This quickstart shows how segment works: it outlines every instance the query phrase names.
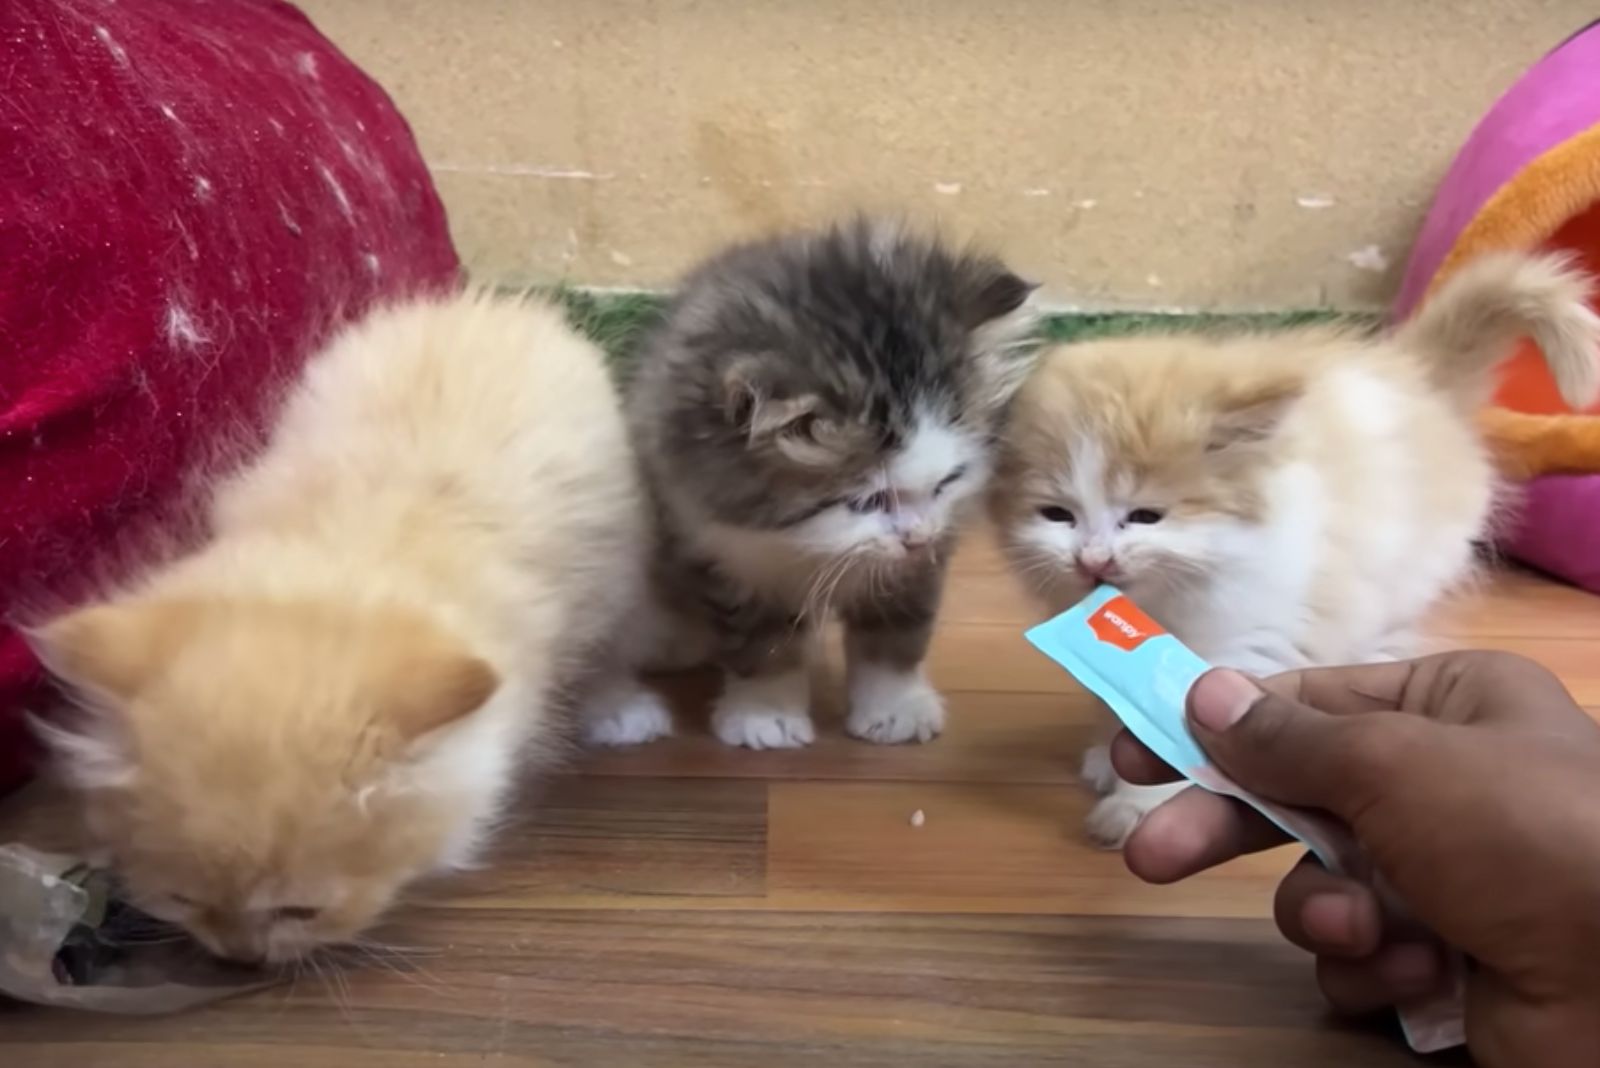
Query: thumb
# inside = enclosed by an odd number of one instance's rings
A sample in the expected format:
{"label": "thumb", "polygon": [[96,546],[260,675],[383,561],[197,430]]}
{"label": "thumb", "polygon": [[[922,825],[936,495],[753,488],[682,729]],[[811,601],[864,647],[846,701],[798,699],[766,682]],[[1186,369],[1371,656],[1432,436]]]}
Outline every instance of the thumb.
{"label": "thumb", "polygon": [[1335,716],[1264,689],[1240,672],[1220,668],[1203,675],[1189,691],[1188,718],[1192,733],[1211,760],[1240,786],[1264,798],[1294,806],[1321,809],[1349,822],[1395,780],[1406,752],[1412,751],[1403,736],[1430,725],[1418,718],[1385,712]]}

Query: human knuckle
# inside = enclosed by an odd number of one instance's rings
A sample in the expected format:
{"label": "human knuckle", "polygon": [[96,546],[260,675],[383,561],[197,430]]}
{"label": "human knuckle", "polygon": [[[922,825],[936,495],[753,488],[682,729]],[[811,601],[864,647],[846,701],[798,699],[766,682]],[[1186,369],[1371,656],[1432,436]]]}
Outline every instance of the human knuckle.
{"label": "human knuckle", "polygon": [[1555,680],[1555,675],[1542,664],[1525,656],[1501,650],[1482,650],[1465,654],[1450,663],[1449,673],[1459,681],[1491,679],[1502,682],[1546,683]]}

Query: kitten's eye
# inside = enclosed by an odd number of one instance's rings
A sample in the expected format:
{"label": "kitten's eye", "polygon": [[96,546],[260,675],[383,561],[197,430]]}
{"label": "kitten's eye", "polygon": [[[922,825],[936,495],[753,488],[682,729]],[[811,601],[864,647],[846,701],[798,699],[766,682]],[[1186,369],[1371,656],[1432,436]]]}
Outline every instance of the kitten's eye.
{"label": "kitten's eye", "polygon": [[318,908],[305,906],[285,906],[272,909],[271,914],[273,920],[306,922],[316,919],[322,911]]}
{"label": "kitten's eye", "polygon": [[1072,525],[1076,525],[1076,516],[1072,511],[1064,507],[1051,505],[1039,508],[1039,513],[1043,518],[1051,522]]}
{"label": "kitten's eye", "polygon": [[170,893],[165,896],[171,903],[186,909],[194,909],[199,907],[199,903],[193,899],[177,893]]}
{"label": "kitten's eye", "polygon": [[937,496],[947,488],[962,477],[967,472],[967,465],[963,464],[958,466],[940,481],[936,486],[934,490],[934,496]]}
{"label": "kitten's eye", "polygon": [[1126,522],[1132,524],[1147,525],[1159,523],[1164,517],[1164,512],[1154,509],[1143,508],[1131,511],[1126,518]]}
{"label": "kitten's eye", "polygon": [[865,514],[887,510],[889,503],[889,494],[885,491],[879,491],[867,497],[854,499],[848,502],[848,506],[851,511],[858,514]]}

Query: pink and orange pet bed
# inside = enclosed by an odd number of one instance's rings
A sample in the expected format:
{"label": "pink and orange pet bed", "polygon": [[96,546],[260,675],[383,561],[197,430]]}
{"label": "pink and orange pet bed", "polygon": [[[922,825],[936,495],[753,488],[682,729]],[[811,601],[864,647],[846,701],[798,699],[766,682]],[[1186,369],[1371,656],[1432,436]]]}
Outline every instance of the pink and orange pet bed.
{"label": "pink and orange pet bed", "polygon": [[[1600,25],[1598,21],[1570,38],[1531,69],[1495,105],[1474,130],[1441,184],[1414,250],[1393,312],[1400,321],[1421,305],[1446,277],[1477,255],[1504,250],[1563,250],[1600,278]],[[1507,364],[1493,406],[1483,413],[1482,424],[1506,475],[1522,484],[1522,497],[1501,536],[1501,547],[1509,556],[1595,592],[1600,592],[1600,408],[1574,413],[1562,403],[1549,373],[1529,341],[1523,347]]]}

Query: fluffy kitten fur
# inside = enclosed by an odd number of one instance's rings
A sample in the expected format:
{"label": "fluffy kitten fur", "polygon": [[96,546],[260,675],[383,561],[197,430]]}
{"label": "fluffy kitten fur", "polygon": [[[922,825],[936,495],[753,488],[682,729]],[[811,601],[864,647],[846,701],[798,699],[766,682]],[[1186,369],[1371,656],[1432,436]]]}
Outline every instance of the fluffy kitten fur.
{"label": "fluffy kitten fur", "polygon": [[212,505],[214,541],[110,600],[58,619],[36,635],[41,656],[82,700],[81,717],[44,730],[68,782],[82,794],[91,831],[112,856],[139,906],[185,926],[217,954],[278,962],[357,935],[418,875],[470,862],[505,797],[520,755],[547,755],[556,741],[552,704],[638,591],[644,568],[643,510],[619,404],[598,351],[572,334],[556,309],[478,294],[382,310],[335,340],[307,369],[262,456],[221,487]]}
{"label": "fluffy kitten fur", "polygon": [[[667,607],[655,629],[673,637],[677,662],[712,658],[727,670],[726,689],[713,710],[712,729],[725,743],[759,748],[799,746],[813,740],[806,667],[807,636],[832,608],[846,623],[851,735],[881,743],[929,740],[943,727],[943,705],[921,670],[957,525],[988,481],[993,439],[1032,358],[1026,304],[1032,288],[991,257],[953,251],[892,224],[865,221],[735,247],[689,276],[660,329],[648,340],[629,390],[631,425],[660,519],[659,602]],[[590,737],[603,742],[639,742],[670,728],[665,711],[648,699],[596,719]]]}
{"label": "fluffy kitten fur", "polygon": [[[991,503],[1013,565],[1053,612],[1066,609],[1102,581],[1118,586],[1207,660],[1258,673],[1406,655],[1414,650],[1420,617],[1471,570],[1473,543],[1488,532],[1498,487],[1472,419],[1492,385],[1491,372],[1524,334],[1538,340],[1567,399],[1587,403],[1600,382],[1595,355],[1600,323],[1586,305],[1590,283],[1559,259],[1500,255],[1481,260],[1455,275],[1413,320],[1383,339],[1325,327],[1220,340],[1182,336],[1144,336],[1057,348],[1048,354],[1019,398]],[[1085,757],[1085,778],[1107,795],[1090,817],[1090,833],[1105,844],[1120,845],[1144,813],[1172,793],[1118,782],[1102,748]]]}

